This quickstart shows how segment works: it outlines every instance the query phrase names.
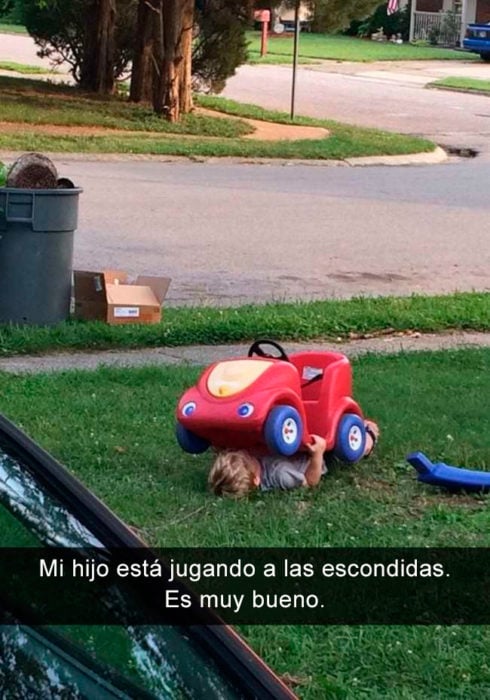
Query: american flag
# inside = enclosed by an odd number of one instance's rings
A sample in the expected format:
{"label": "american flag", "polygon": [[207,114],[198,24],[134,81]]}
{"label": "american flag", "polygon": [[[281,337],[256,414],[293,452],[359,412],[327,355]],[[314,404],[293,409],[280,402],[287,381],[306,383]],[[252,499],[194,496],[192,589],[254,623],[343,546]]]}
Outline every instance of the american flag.
{"label": "american flag", "polygon": [[390,15],[398,11],[398,0],[388,0],[387,7],[387,15]]}

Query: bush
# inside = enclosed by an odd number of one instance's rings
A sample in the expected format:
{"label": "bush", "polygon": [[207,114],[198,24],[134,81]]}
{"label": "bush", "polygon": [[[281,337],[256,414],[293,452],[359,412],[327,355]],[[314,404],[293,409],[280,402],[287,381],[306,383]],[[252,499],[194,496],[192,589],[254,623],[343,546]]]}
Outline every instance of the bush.
{"label": "bush", "polygon": [[382,26],[385,35],[390,36],[400,33],[404,42],[409,40],[410,22],[410,3],[399,11],[391,15],[387,15],[386,9],[388,4],[386,2],[379,6],[371,16],[362,21],[353,21],[344,34],[352,36],[364,36],[368,37]]}
{"label": "bush", "polygon": [[[37,0],[22,0],[22,23],[40,48],[39,55],[50,58],[54,64],[65,61],[72,67],[71,71],[75,81],[79,84],[86,55],[85,50],[90,24],[93,19],[93,3],[82,0],[70,0],[70,2],[59,2],[40,7]],[[132,56],[135,16],[135,0],[117,0],[116,39],[116,52],[114,64],[114,79],[121,77],[126,69]]]}
{"label": "bush", "polygon": [[220,92],[224,87],[226,79],[235,73],[236,68],[247,61],[247,44],[245,32],[250,20],[251,6],[250,0],[215,0],[205,3],[197,3],[196,8],[195,20],[197,29],[197,36],[194,46],[192,58],[192,69],[194,88],[204,92]]}
{"label": "bush", "polygon": [[440,31],[439,41],[447,46],[458,46],[460,37],[460,23],[459,16],[453,11],[449,10],[444,13]]}
{"label": "bush", "polygon": [[21,0],[0,0],[0,15],[2,22],[6,24],[19,25],[23,25],[23,9]]}

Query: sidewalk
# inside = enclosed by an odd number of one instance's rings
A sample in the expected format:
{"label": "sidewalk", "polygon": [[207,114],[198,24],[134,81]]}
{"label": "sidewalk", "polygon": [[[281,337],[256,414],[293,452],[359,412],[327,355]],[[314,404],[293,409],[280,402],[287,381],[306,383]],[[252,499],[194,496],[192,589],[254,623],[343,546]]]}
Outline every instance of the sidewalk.
{"label": "sidewalk", "polygon": [[[205,365],[227,358],[246,355],[251,343],[228,345],[197,345],[193,346],[152,348],[132,350],[112,350],[100,352],[79,352],[50,354],[39,356],[17,356],[0,359],[0,371],[12,373],[30,373],[60,371],[75,369],[82,370],[94,370],[101,366],[124,367],[138,367],[150,365]],[[348,356],[353,357],[372,352],[377,353],[392,354],[402,352],[429,350],[456,349],[471,347],[490,347],[490,333],[464,332],[454,332],[441,334],[399,334],[335,343],[328,341],[323,342],[293,343],[284,342],[283,346],[286,352],[291,352],[308,349],[329,349],[344,353]]]}

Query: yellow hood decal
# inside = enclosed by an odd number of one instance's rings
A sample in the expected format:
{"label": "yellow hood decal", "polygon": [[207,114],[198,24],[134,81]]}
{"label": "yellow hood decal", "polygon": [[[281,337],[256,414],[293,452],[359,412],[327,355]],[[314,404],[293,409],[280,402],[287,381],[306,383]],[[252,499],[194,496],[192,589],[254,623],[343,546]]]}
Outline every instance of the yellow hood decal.
{"label": "yellow hood decal", "polygon": [[261,361],[245,359],[243,360],[233,360],[221,362],[212,369],[207,381],[207,389],[212,396],[218,397],[227,397],[238,393],[245,389],[254,383],[273,363],[272,361]]}

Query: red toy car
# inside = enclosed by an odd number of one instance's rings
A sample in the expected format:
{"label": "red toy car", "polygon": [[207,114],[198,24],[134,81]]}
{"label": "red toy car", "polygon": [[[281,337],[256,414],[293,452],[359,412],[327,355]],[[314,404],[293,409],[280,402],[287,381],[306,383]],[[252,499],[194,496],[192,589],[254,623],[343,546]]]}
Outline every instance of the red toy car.
{"label": "red toy car", "polygon": [[[305,351],[292,354],[288,357],[280,345],[271,340],[258,340],[249,348],[248,357],[227,360],[215,363],[206,369],[195,386],[186,391],[179,401],[176,412],[177,424],[176,431],[177,439],[182,449],[190,453],[201,453],[211,445],[218,448],[251,449],[289,456],[306,448],[314,433],[325,437],[328,451],[333,450],[340,460],[351,463],[358,461],[364,455],[366,434],[362,411],[352,397],[352,372],[350,363],[345,355],[334,352]],[[274,347],[279,355],[274,356],[264,350],[264,345]]]}

